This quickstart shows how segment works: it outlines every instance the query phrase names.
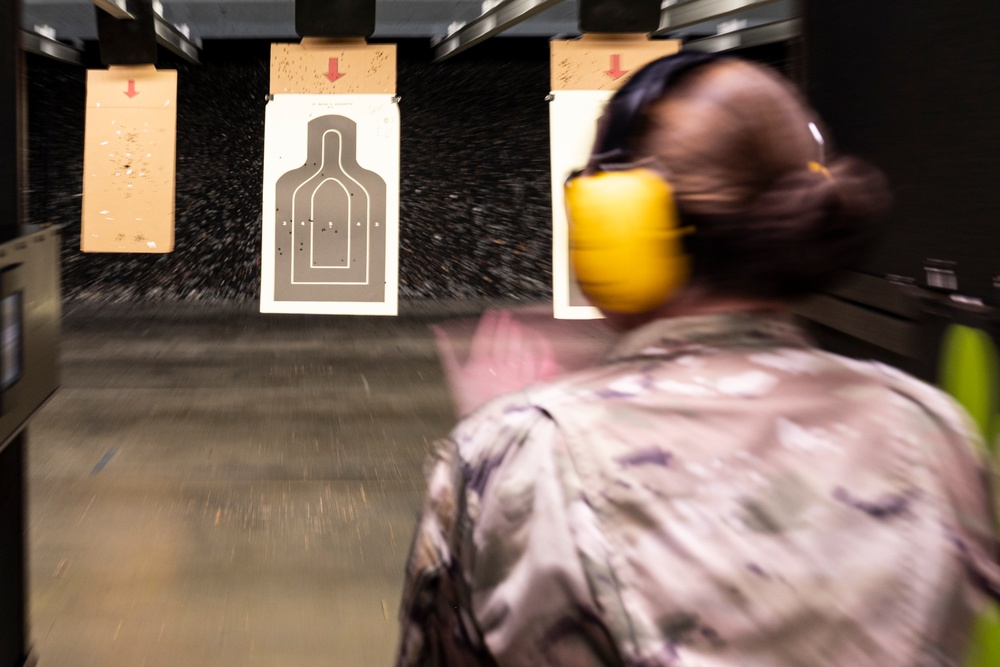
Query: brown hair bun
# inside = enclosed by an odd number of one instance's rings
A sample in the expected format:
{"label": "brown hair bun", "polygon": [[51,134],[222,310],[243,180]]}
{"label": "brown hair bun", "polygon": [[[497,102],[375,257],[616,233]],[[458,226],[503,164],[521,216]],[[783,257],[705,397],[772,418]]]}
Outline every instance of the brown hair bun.
{"label": "brown hair bun", "polygon": [[693,282],[721,294],[771,298],[791,298],[812,292],[837,274],[861,261],[872,240],[875,218],[887,209],[890,201],[886,180],[878,170],[857,159],[843,156],[818,166],[824,151],[810,128],[816,117],[793,87],[779,75],[763,67],[737,60],[724,60],[691,71],[645,112],[631,143],[633,148],[655,158],[666,170],[682,217],[695,228],[689,239],[694,266]]}

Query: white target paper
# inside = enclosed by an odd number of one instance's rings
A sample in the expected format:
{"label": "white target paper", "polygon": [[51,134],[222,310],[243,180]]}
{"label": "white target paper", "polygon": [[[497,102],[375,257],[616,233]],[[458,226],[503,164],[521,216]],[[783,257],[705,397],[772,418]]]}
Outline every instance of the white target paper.
{"label": "white target paper", "polygon": [[276,95],[266,107],[263,203],[261,312],[276,313],[395,315],[397,311],[400,125],[398,107],[392,95]]}
{"label": "white target paper", "polygon": [[556,319],[593,319],[602,317],[599,310],[591,305],[578,289],[569,261],[568,226],[563,186],[569,175],[586,164],[596,133],[596,126],[607,102],[615,91],[611,90],[597,91],[566,90],[553,92],[550,101],[550,124],[553,230],[553,312]]}

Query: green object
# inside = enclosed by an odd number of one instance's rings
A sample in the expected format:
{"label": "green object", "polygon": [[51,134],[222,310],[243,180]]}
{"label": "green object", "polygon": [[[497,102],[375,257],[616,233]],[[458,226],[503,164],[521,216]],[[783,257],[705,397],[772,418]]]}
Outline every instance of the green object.
{"label": "green object", "polygon": [[1000,612],[995,604],[991,604],[976,620],[973,637],[969,652],[964,663],[965,667],[995,667],[1000,664]]}
{"label": "green object", "polygon": [[[962,404],[981,430],[987,450],[982,453],[988,460],[996,455],[995,439],[998,421],[996,410],[1000,370],[996,346],[987,334],[981,330],[961,325],[952,325],[946,330],[942,344],[939,371],[941,387]],[[1000,609],[993,603],[977,618],[968,655],[963,667],[1000,667]]]}
{"label": "green object", "polygon": [[945,333],[941,347],[940,368],[941,387],[959,401],[979,426],[988,449],[987,456],[996,456],[995,445],[997,419],[996,408],[998,400],[998,353],[995,344],[984,331],[961,325],[951,325]]}

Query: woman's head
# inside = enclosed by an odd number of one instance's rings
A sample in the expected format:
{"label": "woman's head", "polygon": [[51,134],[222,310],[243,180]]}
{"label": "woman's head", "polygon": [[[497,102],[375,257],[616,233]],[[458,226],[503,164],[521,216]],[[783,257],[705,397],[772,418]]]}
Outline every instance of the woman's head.
{"label": "woman's head", "polygon": [[[623,144],[632,160],[655,163],[671,184],[682,223],[694,227],[687,239],[693,264],[690,285],[714,296],[785,300],[812,292],[836,273],[857,263],[870,241],[872,216],[885,208],[889,199],[882,175],[854,158],[826,159],[816,117],[789,83],[767,68],[736,59],[727,58],[700,64],[678,75],[662,95],[641,107],[627,130]],[[606,118],[600,133],[608,131]]]}

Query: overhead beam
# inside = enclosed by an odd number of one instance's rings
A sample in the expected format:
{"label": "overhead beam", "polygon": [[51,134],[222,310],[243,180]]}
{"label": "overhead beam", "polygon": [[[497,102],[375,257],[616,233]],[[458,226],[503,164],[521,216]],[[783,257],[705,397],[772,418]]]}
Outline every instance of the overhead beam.
{"label": "overhead beam", "polygon": [[435,61],[439,62],[451,57],[495,35],[500,33],[557,4],[563,0],[505,0],[476,19],[466,24],[440,41],[435,48]]}
{"label": "overhead beam", "polygon": [[127,4],[127,0],[92,0],[94,5],[106,12],[115,18],[120,19],[132,20],[136,17],[128,10]]}
{"label": "overhead beam", "polygon": [[786,41],[802,35],[802,25],[800,19],[790,19],[703,38],[693,40],[684,44],[684,50],[707,52],[722,52]]}
{"label": "overhead beam", "polygon": [[155,20],[156,41],[161,46],[190,62],[194,64],[200,64],[198,56],[200,44],[183,33],[157,13]]}
{"label": "overhead beam", "polygon": [[81,51],[62,42],[34,32],[23,30],[21,36],[23,49],[28,52],[47,57],[67,63],[79,65],[83,65],[83,56]]}
{"label": "overhead beam", "polygon": [[658,35],[675,31],[696,24],[724,17],[730,15],[777,2],[779,0],[690,0],[686,2],[672,4],[662,10],[659,29],[654,33]]}

